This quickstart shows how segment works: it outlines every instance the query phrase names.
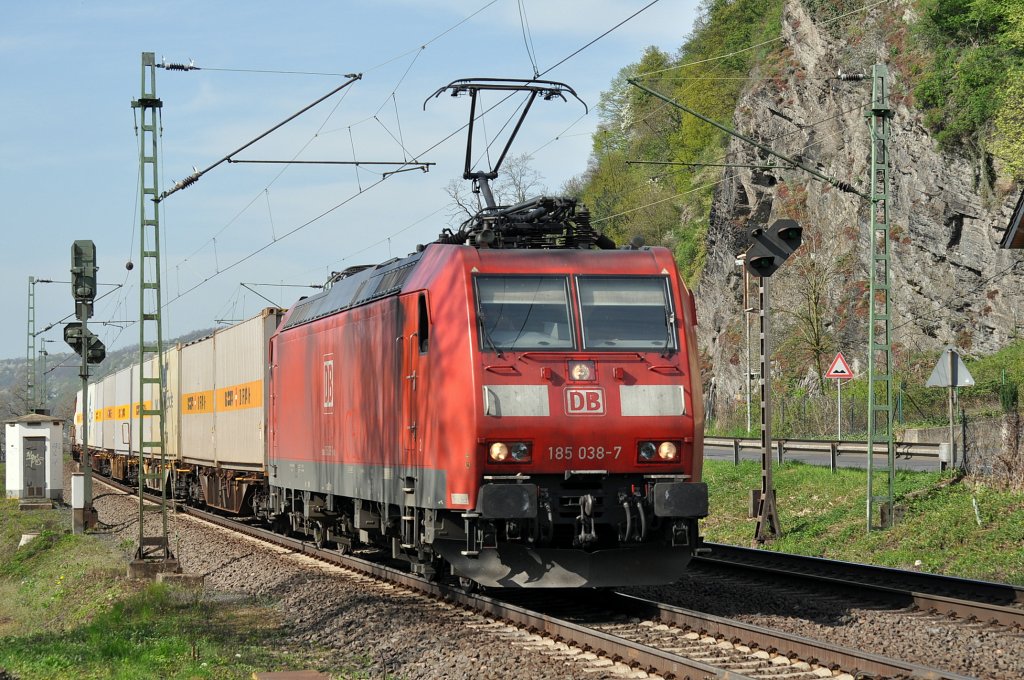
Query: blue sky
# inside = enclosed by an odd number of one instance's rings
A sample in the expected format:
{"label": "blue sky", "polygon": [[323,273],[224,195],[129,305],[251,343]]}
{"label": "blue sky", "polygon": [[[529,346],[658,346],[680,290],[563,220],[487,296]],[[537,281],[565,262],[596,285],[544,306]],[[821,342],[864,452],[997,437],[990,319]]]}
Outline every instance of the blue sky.
{"label": "blue sky", "polygon": [[[401,160],[412,158],[436,163],[428,173],[406,171],[372,187],[381,174],[345,166],[222,165],[161,203],[165,337],[254,314],[268,303],[239,284],[320,284],[332,270],[402,255],[433,239],[448,222],[446,184],[463,173],[465,132],[435,146],[468,120],[468,99],[444,97],[422,104],[438,87],[462,77],[531,77],[533,70],[520,17],[523,8],[538,70],[542,72],[648,4],[649,0],[459,0],[354,2],[5,2],[0,25],[0,217],[2,221],[0,358],[25,357],[28,276],[67,281],[72,241],[91,238],[97,245],[101,283],[124,284],[96,304],[95,330],[111,349],[138,342],[138,326],[98,325],[100,321],[134,320],[138,314],[138,269],[127,273],[124,263],[138,260],[138,148],[130,102],[140,94],[140,53],[150,51],[169,62],[195,62],[202,70],[184,73],[157,69],[157,94],[163,101],[160,180],[161,189],[224,156],[345,81],[342,76],[244,72],[363,73],[363,79],[237,156],[250,159]],[[648,44],[674,53],[692,27],[697,0],[662,0],[543,77],[568,83],[591,108],[588,116],[578,102],[537,102],[511,152],[534,154],[534,165],[552,191],[586,167],[598,98],[622,66],[637,61]],[[69,284],[36,284],[36,324],[38,331],[74,311]],[[509,106],[496,108],[478,127],[492,140],[513,111]],[[286,306],[309,289],[255,286],[262,294]],[[44,334],[51,354],[65,351],[60,326]]]}

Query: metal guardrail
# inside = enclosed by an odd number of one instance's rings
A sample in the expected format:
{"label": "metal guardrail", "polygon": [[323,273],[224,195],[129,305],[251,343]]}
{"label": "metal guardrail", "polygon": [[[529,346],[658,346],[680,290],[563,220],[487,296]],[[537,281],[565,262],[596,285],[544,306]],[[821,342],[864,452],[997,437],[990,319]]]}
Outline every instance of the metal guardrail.
{"label": "metal guardrail", "polygon": [[[799,439],[775,439],[772,443],[775,449],[777,462],[783,463],[787,453],[813,453],[830,455],[831,469],[835,470],[837,466],[837,456],[844,454],[853,454],[868,455],[868,445],[867,441],[830,441]],[[897,458],[909,458],[913,457],[936,458],[943,467],[948,461],[948,443],[925,443],[895,442],[895,453]],[[729,448],[733,450],[734,463],[739,464],[741,450],[761,450],[761,438],[704,437],[705,447]],[[876,442],[873,447],[873,455],[887,455],[887,449],[884,443]]]}

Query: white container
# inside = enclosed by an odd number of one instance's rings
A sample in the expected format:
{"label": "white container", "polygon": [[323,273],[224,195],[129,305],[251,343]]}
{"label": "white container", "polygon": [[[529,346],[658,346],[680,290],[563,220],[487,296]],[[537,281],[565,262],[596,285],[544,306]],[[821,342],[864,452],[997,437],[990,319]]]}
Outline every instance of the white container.
{"label": "white container", "polygon": [[[96,441],[95,447],[107,452],[114,451],[117,400],[116,379],[116,374],[110,374],[103,378],[98,390],[102,395],[102,406],[100,428],[100,439]],[[90,437],[90,445],[93,446],[93,441]]]}
{"label": "white container", "polygon": [[102,419],[103,403],[102,396],[103,392],[102,387],[99,383],[93,382],[88,384],[88,395],[89,423],[87,424],[88,432],[88,440],[90,449],[100,447],[102,436]]}
{"label": "white container", "polygon": [[[179,381],[179,367],[180,347],[176,346],[166,350],[163,355],[164,385],[165,389],[164,408],[165,454],[170,460],[179,458],[180,440]],[[150,435],[155,436],[152,426]]]}
{"label": "white container", "polygon": [[81,446],[82,441],[84,419],[82,413],[82,390],[78,390],[76,393],[74,416],[74,426],[72,430],[72,444]]}
{"label": "white container", "polygon": [[214,462],[214,414],[215,380],[214,349],[215,335],[181,346],[179,358],[179,385],[175,394],[178,405],[180,436],[179,452],[181,460],[201,464],[210,464]]}
{"label": "white container", "polygon": [[105,409],[104,414],[112,410],[113,416],[110,428],[112,437],[111,448],[117,455],[127,455],[131,452],[130,445],[137,436],[133,431],[132,416],[133,405],[137,402],[138,381],[137,374],[131,366],[119,371],[112,376],[115,390],[113,409]]}
{"label": "white container", "polygon": [[262,470],[265,464],[267,423],[266,419],[269,383],[269,341],[280,320],[280,311],[268,307],[258,316],[216,333],[214,340],[216,386],[214,421],[217,464],[225,468]]}

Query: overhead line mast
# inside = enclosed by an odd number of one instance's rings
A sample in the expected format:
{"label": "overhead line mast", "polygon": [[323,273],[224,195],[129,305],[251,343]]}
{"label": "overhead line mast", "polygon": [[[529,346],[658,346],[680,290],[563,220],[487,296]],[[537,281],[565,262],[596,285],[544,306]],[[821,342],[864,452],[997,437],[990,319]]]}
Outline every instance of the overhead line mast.
{"label": "overhead line mast", "polygon": [[[889,169],[889,143],[891,111],[888,102],[888,69],[883,63],[873,65],[871,106],[865,113],[871,133],[871,208],[869,278],[868,416],[867,515],[867,531],[871,531],[875,505],[879,503],[880,527],[892,527],[895,515],[894,500],[894,479],[895,457],[893,422],[893,376],[890,281],[891,257],[888,201],[890,188]],[[876,468],[874,462],[874,446],[876,442],[886,444],[887,466]],[[875,488],[876,473],[883,473],[885,483],[876,494]]]}
{"label": "overhead line mast", "polygon": [[26,412],[30,412],[37,407],[36,385],[36,336],[35,327],[36,323],[35,316],[35,284],[38,280],[32,276],[28,276],[28,308],[27,331],[26,372],[27,376],[26,395]]}
{"label": "overhead line mast", "polygon": [[[895,514],[894,503],[894,479],[895,457],[892,386],[893,374],[890,282],[891,272],[891,257],[888,202],[890,188],[889,169],[889,149],[890,121],[893,115],[888,103],[888,68],[883,64],[875,64],[872,71],[872,91],[870,108],[865,112],[871,134],[871,173],[869,194],[862,192],[849,183],[826,175],[755,140],[712,120],[631,78],[627,82],[655,97],[814,176],[845,192],[858,195],[870,202],[869,306],[868,355],[868,473],[866,498],[867,530],[871,531],[875,506],[879,509],[881,528],[892,526]],[[887,467],[874,467],[874,443],[885,444],[887,453]],[[875,472],[885,473],[885,485],[879,492],[875,491]],[[839,73],[838,79],[844,81],[866,80],[864,75]]]}
{"label": "overhead line mast", "polygon": [[[162,335],[158,179],[158,124],[162,102],[156,95],[155,78],[156,62],[153,52],[143,52],[140,97],[132,102],[132,107],[139,110],[140,224],[139,278],[140,288],[138,391],[134,412],[137,417],[139,451],[137,475],[139,488],[138,544],[130,572],[140,575],[163,571],[176,571],[178,566],[169,545],[167,510],[168,485],[173,482],[174,474],[168,464],[165,446],[165,379]],[[144,488],[147,482],[162,489],[160,506],[147,508],[144,499]],[[159,534],[147,536],[145,532],[145,516],[148,511],[160,512],[161,526]]]}

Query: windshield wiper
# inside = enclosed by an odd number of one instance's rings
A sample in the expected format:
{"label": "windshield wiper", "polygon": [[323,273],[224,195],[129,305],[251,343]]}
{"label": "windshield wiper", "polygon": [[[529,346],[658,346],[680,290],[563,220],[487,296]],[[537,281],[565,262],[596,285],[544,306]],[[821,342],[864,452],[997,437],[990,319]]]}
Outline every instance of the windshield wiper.
{"label": "windshield wiper", "polygon": [[665,310],[666,332],[665,344],[660,355],[663,358],[667,357],[671,354],[670,350],[672,343],[675,315],[667,306]]}
{"label": "windshield wiper", "polygon": [[494,343],[487,328],[485,315],[479,315],[480,327],[481,332],[486,343],[497,355],[498,357],[503,358],[503,354]]}

